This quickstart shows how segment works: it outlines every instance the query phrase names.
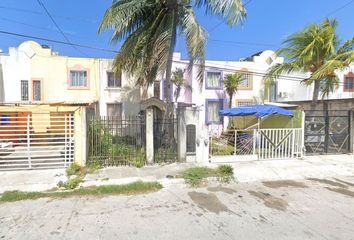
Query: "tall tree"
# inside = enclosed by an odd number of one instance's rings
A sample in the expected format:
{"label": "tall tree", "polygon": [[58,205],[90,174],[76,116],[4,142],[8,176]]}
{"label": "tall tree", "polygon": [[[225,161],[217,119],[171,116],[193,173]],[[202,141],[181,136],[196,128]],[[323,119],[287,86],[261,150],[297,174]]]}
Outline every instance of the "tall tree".
{"label": "tall tree", "polygon": [[108,29],[112,29],[111,42],[115,43],[124,39],[123,45],[114,60],[114,70],[119,71],[123,70],[137,77],[137,83],[141,86],[150,86],[159,74],[165,74],[166,84],[165,83],[164,95],[169,107],[171,98],[170,97],[171,82],[173,55],[178,35],[185,37],[186,43],[191,65],[196,62],[200,65],[198,73],[198,79],[202,82],[204,69],[205,55],[205,46],[207,38],[207,34],[198,21],[195,14],[195,8],[205,7],[207,14],[219,16],[223,20],[229,25],[232,26],[242,21],[246,17],[246,12],[242,0],[113,0],[112,4],[106,12],[99,28],[99,34]]}
{"label": "tall tree", "polygon": [[341,70],[349,66],[354,60],[354,38],[347,41],[342,45],[340,45],[339,37],[336,31],[338,23],[335,19],[330,19],[326,18],[322,23],[316,24],[311,24],[301,31],[290,35],[283,43],[284,47],[278,50],[276,54],[285,56],[285,63],[276,65],[270,68],[265,77],[265,82],[268,86],[272,84],[275,79],[279,78],[280,75],[285,73],[287,74],[301,72],[305,72],[310,74],[309,78],[303,80],[304,84],[309,85],[314,84],[314,90],[312,99],[315,103],[318,99],[320,91],[322,92],[322,99],[338,87],[340,81],[338,77],[335,73],[336,70]]}
{"label": "tall tree", "polygon": [[182,88],[186,89],[187,90],[192,90],[192,87],[184,77],[184,72],[186,71],[180,68],[178,68],[174,71],[173,71],[171,80],[172,84],[176,86],[176,88],[174,94],[175,101],[177,104],[177,101],[180,95]]}
{"label": "tall tree", "polygon": [[238,92],[239,86],[241,85],[245,78],[245,74],[235,72],[237,73],[226,75],[226,76],[224,80],[224,84],[225,90],[229,97],[229,108],[231,108],[234,94]]}

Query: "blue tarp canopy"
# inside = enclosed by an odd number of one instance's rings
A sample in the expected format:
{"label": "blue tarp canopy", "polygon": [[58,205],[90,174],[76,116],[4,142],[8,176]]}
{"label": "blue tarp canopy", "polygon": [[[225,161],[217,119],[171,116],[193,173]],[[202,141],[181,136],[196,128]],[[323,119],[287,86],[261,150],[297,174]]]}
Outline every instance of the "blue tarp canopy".
{"label": "blue tarp canopy", "polygon": [[250,116],[254,115],[258,118],[263,118],[268,116],[277,114],[280,115],[292,117],[295,116],[293,112],[280,107],[275,106],[271,105],[250,105],[246,106],[242,106],[235,108],[231,108],[222,110],[219,112],[221,116]]}

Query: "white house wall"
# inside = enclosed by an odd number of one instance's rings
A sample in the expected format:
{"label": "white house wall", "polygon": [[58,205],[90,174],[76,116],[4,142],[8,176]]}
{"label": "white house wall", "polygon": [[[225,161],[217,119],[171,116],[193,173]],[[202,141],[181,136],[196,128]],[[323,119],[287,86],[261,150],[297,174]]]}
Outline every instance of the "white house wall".
{"label": "white house wall", "polygon": [[[0,55],[0,60],[2,64],[3,71],[4,91],[4,102],[17,102],[21,101],[21,80],[28,80],[29,86],[30,88],[30,82],[31,78],[30,73],[30,60],[34,53],[33,52],[28,42],[22,44],[17,48],[10,48],[8,55]],[[29,95],[29,99],[31,99],[31,95]],[[31,94],[31,91],[28,92]]]}
{"label": "white house wall", "polygon": [[107,116],[107,104],[112,103],[122,103],[122,110],[123,116],[137,116],[140,110],[140,89],[135,86],[135,83],[132,78],[131,78],[124,73],[122,75],[122,87],[112,88],[107,87],[107,71],[112,71],[112,66],[113,60],[109,59],[100,59],[99,69],[100,89],[100,99],[99,103],[100,107],[100,116]]}

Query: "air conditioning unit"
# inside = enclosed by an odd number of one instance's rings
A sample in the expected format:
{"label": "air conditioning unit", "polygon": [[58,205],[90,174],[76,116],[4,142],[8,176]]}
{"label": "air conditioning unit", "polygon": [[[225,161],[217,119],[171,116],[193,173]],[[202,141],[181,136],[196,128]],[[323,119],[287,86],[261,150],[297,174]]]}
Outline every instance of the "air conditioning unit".
{"label": "air conditioning unit", "polygon": [[289,93],[287,92],[279,92],[278,95],[279,98],[288,98],[289,97]]}

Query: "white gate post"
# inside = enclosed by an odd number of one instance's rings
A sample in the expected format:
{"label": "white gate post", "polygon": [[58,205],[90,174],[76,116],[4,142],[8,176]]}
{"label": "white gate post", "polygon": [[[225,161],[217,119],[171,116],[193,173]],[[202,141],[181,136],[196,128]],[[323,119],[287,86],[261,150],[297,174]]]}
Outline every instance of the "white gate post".
{"label": "white gate post", "polygon": [[256,155],[256,147],[257,135],[257,131],[255,128],[253,131],[253,155]]}
{"label": "white gate post", "polygon": [[32,168],[31,164],[31,160],[30,145],[30,116],[28,113],[27,118],[27,151],[28,163],[28,167],[31,168]]}
{"label": "white gate post", "polygon": [[154,162],[154,135],[153,131],[154,127],[154,123],[153,118],[154,120],[153,112],[153,108],[147,108],[146,111],[145,123],[146,125],[146,130],[145,135],[146,133],[146,143],[145,141],[146,147],[146,159],[148,164],[153,164]]}
{"label": "white gate post", "polygon": [[295,132],[296,134],[295,129],[291,129],[292,133],[292,147],[291,154],[291,158],[294,158],[294,154],[295,144]]}
{"label": "white gate post", "polygon": [[234,146],[234,155],[237,155],[237,130],[235,130]]}

